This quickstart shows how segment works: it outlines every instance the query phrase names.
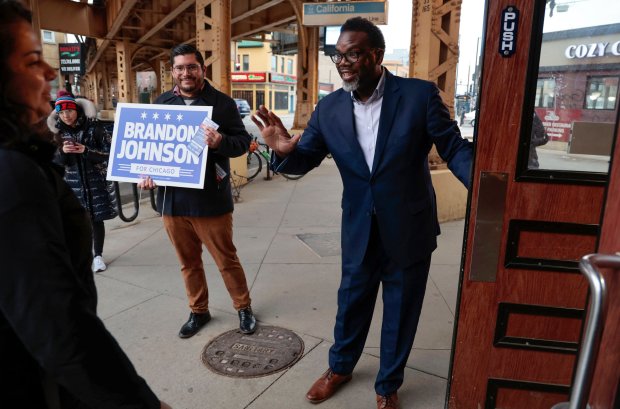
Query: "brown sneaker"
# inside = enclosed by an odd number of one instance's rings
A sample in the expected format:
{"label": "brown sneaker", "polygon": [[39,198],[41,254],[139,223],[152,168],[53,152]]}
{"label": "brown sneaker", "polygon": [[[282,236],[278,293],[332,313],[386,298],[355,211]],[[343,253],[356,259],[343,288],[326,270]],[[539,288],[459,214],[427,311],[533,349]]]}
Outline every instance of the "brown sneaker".
{"label": "brown sneaker", "polygon": [[392,393],[386,396],[376,395],[377,409],[398,409],[400,408],[398,399],[397,392]]}
{"label": "brown sneaker", "polygon": [[315,404],[320,403],[330,398],[339,388],[339,387],[352,379],[352,375],[340,375],[333,372],[330,368],[315,382],[306,395],[308,401]]}

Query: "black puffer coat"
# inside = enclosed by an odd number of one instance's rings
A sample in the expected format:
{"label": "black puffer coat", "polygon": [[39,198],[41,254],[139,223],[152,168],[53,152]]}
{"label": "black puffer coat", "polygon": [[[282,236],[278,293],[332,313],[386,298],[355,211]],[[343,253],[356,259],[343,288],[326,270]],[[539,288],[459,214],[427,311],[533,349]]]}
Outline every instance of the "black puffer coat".
{"label": "black puffer coat", "polygon": [[106,180],[107,166],[111,141],[111,136],[99,122],[85,115],[82,106],[85,102],[78,99],[78,119],[74,128],[63,123],[54,111],[51,116],[52,121],[48,120],[48,124],[55,124],[49,128],[56,133],[56,141],[62,146],[62,141],[69,140],[85,145],[86,149],[83,154],[66,154],[59,149],[56,160],[58,164],[65,166],[65,179],[84,208],[88,210],[93,221],[101,221],[111,219],[117,216],[116,203],[112,183]]}

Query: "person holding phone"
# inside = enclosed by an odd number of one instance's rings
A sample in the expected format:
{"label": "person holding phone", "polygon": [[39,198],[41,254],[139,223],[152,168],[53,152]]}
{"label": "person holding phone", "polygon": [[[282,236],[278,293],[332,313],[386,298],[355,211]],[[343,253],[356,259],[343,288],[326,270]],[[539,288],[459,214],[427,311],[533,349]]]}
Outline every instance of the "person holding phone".
{"label": "person holding phone", "polygon": [[95,105],[89,100],[82,98],[75,98],[65,93],[58,97],[55,103],[55,108],[48,118],[48,125],[51,131],[56,135],[55,139],[60,148],[57,158],[57,162],[65,167],[65,179],[71,187],[83,206],[89,213],[93,229],[93,259],[92,268],[93,272],[104,271],[107,267],[102,255],[105,236],[105,230],[104,221],[116,217],[116,200],[113,194],[112,184],[106,180],[107,166],[111,140],[111,136],[99,122],[95,120],[96,114]]}

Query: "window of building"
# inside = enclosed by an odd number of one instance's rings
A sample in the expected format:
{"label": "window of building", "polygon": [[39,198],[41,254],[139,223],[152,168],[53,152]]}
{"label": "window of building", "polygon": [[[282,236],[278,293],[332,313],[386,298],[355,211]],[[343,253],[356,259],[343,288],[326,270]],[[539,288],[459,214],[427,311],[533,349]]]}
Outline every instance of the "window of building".
{"label": "window of building", "polygon": [[542,108],[554,108],[555,102],[555,78],[539,78],[537,81],[535,107]]}
{"label": "window of building", "polygon": [[276,72],[277,70],[277,56],[273,55],[272,57],[271,55],[271,70],[272,72]]}
{"label": "window of building", "polygon": [[244,71],[248,71],[250,70],[249,55],[245,54],[242,57],[242,70]]}
{"label": "window of building", "polygon": [[285,57],[281,57],[280,71],[278,72],[285,73]]}
{"label": "window of building", "polygon": [[232,92],[233,98],[238,98],[245,99],[248,103],[250,105],[251,109],[255,109],[253,103],[253,91],[251,90],[233,90]]}
{"label": "window of building", "polygon": [[584,108],[589,109],[611,110],[615,109],[616,100],[618,92],[619,77],[588,77],[587,90],[584,104]]}
{"label": "window of building", "polygon": [[274,109],[285,110],[283,109],[288,109],[288,92],[275,92],[274,95],[275,98]]}
{"label": "window of building", "polygon": [[42,38],[43,42],[48,43],[55,43],[55,33],[52,31],[46,30],[42,30]]}
{"label": "window of building", "polygon": [[293,74],[293,61],[294,60],[291,59],[287,60],[287,74]]}
{"label": "window of building", "polygon": [[265,91],[261,90],[262,91],[257,90],[256,93],[256,104],[254,108],[253,106],[253,109],[257,109],[260,105],[265,105]]}

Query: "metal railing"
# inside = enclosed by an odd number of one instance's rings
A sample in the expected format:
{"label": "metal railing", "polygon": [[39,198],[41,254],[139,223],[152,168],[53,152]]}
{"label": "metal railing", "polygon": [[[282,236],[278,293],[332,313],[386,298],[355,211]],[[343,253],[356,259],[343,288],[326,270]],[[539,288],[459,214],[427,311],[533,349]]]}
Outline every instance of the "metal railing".
{"label": "metal railing", "polygon": [[[140,205],[139,201],[140,201],[137,185],[136,183],[131,183],[132,189],[132,200],[134,211],[131,216],[126,216],[124,213],[122,199],[119,182],[115,181],[114,184],[114,194],[116,198],[117,209],[118,215],[121,220],[125,222],[130,222],[134,221],[137,217],[139,213]],[[155,190],[149,190],[150,199],[150,203],[153,210],[157,212],[156,202],[155,201]]]}
{"label": "metal railing", "polygon": [[606,297],[607,290],[604,278],[597,268],[607,268],[620,269],[620,256],[615,255],[591,254],[583,257],[579,264],[580,271],[588,280],[590,291],[590,299],[587,322],[582,341],[569,402],[564,402],[554,405],[551,409],[581,409],[588,408],[587,402],[592,384],[595,363],[599,350],[602,331],[606,316],[608,301]]}

